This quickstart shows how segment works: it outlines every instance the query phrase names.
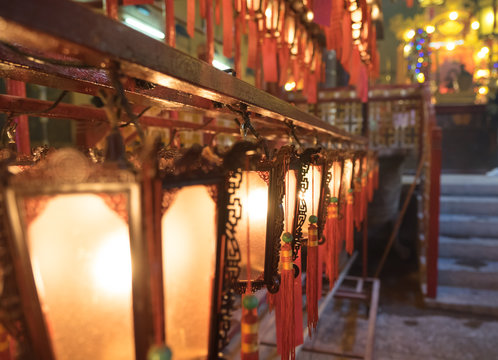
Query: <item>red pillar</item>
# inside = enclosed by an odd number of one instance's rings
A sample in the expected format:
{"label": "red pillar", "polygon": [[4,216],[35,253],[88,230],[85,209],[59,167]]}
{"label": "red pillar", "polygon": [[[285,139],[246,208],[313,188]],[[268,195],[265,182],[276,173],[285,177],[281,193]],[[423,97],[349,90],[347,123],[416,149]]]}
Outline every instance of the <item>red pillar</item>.
{"label": "red pillar", "polygon": [[433,125],[431,135],[431,154],[430,177],[430,190],[429,229],[429,234],[427,246],[427,297],[434,298],[437,296],[438,271],[438,253],[439,231],[439,217],[440,195],[441,156],[441,149],[442,133],[441,128]]}
{"label": "red pillar", "polygon": [[114,20],[118,20],[118,0],[106,0],[104,1],[104,5],[105,11],[107,16]]}
{"label": "red pillar", "polygon": [[[29,123],[27,115],[20,115],[20,116],[13,118],[17,125],[16,130],[16,138],[17,150],[19,154],[26,155],[31,155],[31,150],[29,130]],[[6,84],[7,86],[7,94],[10,95],[22,97],[26,97],[26,86],[24,82],[8,79],[7,80]]]}

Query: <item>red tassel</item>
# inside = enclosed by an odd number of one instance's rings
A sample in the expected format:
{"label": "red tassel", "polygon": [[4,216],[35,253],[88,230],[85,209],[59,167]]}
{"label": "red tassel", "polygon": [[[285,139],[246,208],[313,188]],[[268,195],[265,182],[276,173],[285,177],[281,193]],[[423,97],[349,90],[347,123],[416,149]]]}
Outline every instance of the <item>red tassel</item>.
{"label": "red tassel", "polygon": [[[303,326],[303,314],[302,293],[302,289],[301,276],[296,276],[298,277],[294,277],[294,321],[295,319],[294,326],[294,341],[293,346],[295,347],[300,345],[304,343]],[[301,252],[299,249],[298,256],[295,261],[295,265],[301,270]]]}
{"label": "red tassel", "polygon": [[283,241],[285,242],[281,250],[281,261],[282,265],[281,278],[281,283],[279,291],[281,327],[280,335],[281,339],[281,359],[295,359],[295,344],[294,340],[295,336],[294,301],[294,271],[292,261],[292,249],[290,243],[292,240],[292,235],[289,233],[284,233],[282,237]]}
{"label": "red tassel", "polygon": [[413,5],[413,0],[407,0],[406,3],[408,8],[411,8]]}
{"label": "red tassel", "polygon": [[169,46],[174,47],[175,47],[175,38],[176,34],[175,29],[174,4],[174,0],[166,0],[165,8],[166,10],[166,42]]}
{"label": "red tassel", "polygon": [[365,218],[367,212],[368,206],[368,201],[367,182],[367,175],[365,174],[366,175],[362,175],[361,184],[362,189],[361,194],[362,194],[361,199],[361,221],[363,222]]}
{"label": "red tassel", "polygon": [[257,64],[257,57],[258,59],[257,49],[258,45],[257,26],[256,22],[252,20],[249,20],[249,32],[252,36],[248,36],[248,52],[247,67],[252,68],[250,69],[256,70]]}
{"label": "red tassel", "polygon": [[221,12],[220,1],[222,0],[214,0],[215,2],[215,17],[216,25],[220,25],[221,16]]}
{"label": "red tassel", "polygon": [[259,360],[258,333],[258,317],[257,313],[258,301],[254,295],[248,294],[250,295],[244,295],[243,300],[242,318],[241,327],[241,360]]}
{"label": "red tassel", "polygon": [[207,47],[207,57],[206,61],[211,65],[214,58],[214,40],[213,17],[213,13],[212,0],[206,0],[206,25]]}
{"label": "red tassel", "polygon": [[379,187],[379,164],[377,163],[375,164],[374,173],[374,188],[376,191]]}
{"label": "red tassel", "polygon": [[193,38],[195,33],[195,10],[196,6],[195,4],[195,0],[188,0],[187,5],[187,32],[190,38]]}
{"label": "red tassel", "polygon": [[308,323],[308,333],[310,337],[315,330],[318,322],[318,278],[319,274],[318,269],[318,233],[317,226],[313,223],[316,223],[316,216],[311,215],[310,218],[310,224],[308,230],[307,262],[306,292]]}
{"label": "red tassel", "polygon": [[327,229],[327,239],[326,243],[327,249],[327,255],[328,261],[327,274],[330,284],[330,289],[332,288],[336,279],[336,267],[338,266],[336,256],[337,243],[340,239],[340,234],[338,214],[338,203],[337,198],[333,197],[330,204],[328,206],[328,212],[327,210],[328,217],[326,225]]}
{"label": "red tassel", "polygon": [[233,42],[233,36],[234,38],[233,29],[233,15],[232,0],[223,0],[223,55],[228,58],[232,58]]}
{"label": "red tassel", "polygon": [[265,37],[263,41],[263,54],[264,52],[263,61],[263,73],[265,82],[278,82],[277,55],[277,42],[275,38],[271,37]]}
{"label": "red tassel", "polygon": [[345,233],[346,239],[346,250],[348,254],[352,255],[354,247],[354,222],[353,199],[353,189],[349,189],[346,198],[347,203],[346,206],[346,217],[345,215],[346,221]]}
{"label": "red tassel", "polygon": [[199,0],[199,10],[201,18],[206,19],[206,0]]}

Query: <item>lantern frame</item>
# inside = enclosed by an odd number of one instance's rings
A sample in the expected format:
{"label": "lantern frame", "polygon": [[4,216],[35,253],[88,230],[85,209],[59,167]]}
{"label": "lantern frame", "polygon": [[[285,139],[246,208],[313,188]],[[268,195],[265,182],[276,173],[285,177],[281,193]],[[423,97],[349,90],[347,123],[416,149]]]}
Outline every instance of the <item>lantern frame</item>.
{"label": "lantern frame", "polygon": [[[206,359],[215,358],[229,342],[228,333],[230,329],[231,312],[235,298],[231,285],[237,279],[236,275],[239,270],[240,253],[237,257],[233,243],[234,239],[229,234],[229,230],[235,221],[236,214],[231,211],[232,207],[237,206],[232,197],[224,189],[235,189],[236,185],[224,171],[220,164],[215,163],[218,159],[221,164],[221,160],[215,157],[208,159],[202,155],[201,147],[192,147],[182,156],[169,154],[170,159],[176,158],[175,165],[171,168],[167,168],[165,173],[161,175],[162,189],[162,215],[166,214],[172,198],[177,191],[185,187],[202,185],[208,188],[209,193],[216,206],[216,241],[214,275],[212,285],[209,332],[208,353]],[[166,309],[163,309],[162,314],[166,315]]]}
{"label": "lantern frame", "polygon": [[[266,287],[270,293],[276,293],[280,285],[280,278],[278,270],[280,247],[280,236],[283,230],[284,214],[280,204],[282,203],[285,189],[285,184],[284,180],[285,172],[284,164],[281,160],[284,155],[283,150],[275,159],[268,159],[259,152],[261,145],[245,141],[235,144],[225,156],[223,166],[228,173],[227,186],[229,199],[228,206],[228,216],[226,242],[227,240],[227,254],[234,254],[233,259],[238,258],[240,263],[241,255],[237,240],[237,225],[241,217],[242,206],[241,199],[235,196],[236,191],[240,188],[244,171],[258,171],[268,185],[268,210],[266,220],[265,255],[263,279],[251,280],[251,288],[253,292]],[[239,267],[235,272],[235,266],[231,266],[233,274],[231,278],[237,280],[232,282],[232,286],[237,293],[242,294],[246,292],[248,281],[239,279],[241,270]]]}
{"label": "lantern frame", "polygon": [[[311,165],[322,166],[322,160],[319,160],[321,149],[317,148],[308,148],[302,152],[297,160],[297,168],[299,169],[297,173],[296,184],[297,188],[296,192],[296,196],[301,193],[305,193],[308,189],[309,185],[309,179],[307,178],[307,174]],[[292,254],[293,260],[297,260],[299,249],[303,246],[306,239],[303,238],[303,227],[306,221],[307,209],[306,199],[297,197],[296,201],[292,231],[293,236],[292,247]],[[320,191],[324,190],[321,182]],[[318,210],[320,207],[320,202],[318,205]],[[323,167],[322,169],[322,177],[323,175]]]}
{"label": "lantern frame", "polygon": [[[18,334],[22,346],[29,347],[28,351],[44,360],[56,359],[53,344],[47,325],[47,320],[42,308],[28,247],[27,225],[21,202],[24,197],[48,197],[73,194],[124,194],[127,201],[124,209],[116,203],[111,211],[120,213],[125,211],[128,219],[129,241],[133,272],[131,281],[133,330],[135,357],[139,359],[145,359],[153,333],[150,306],[149,281],[146,252],[142,236],[141,200],[140,187],[133,174],[127,170],[119,169],[113,164],[93,164],[75,149],[63,149],[55,152],[42,161],[16,176],[11,176],[8,185],[4,191],[5,205],[9,216],[10,235],[7,239],[12,264],[14,268],[13,278],[4,280],[10,282],[15,281],[15,286],[9,286],[10,291],[1,295],[1,303],[4,307],[4,300],[10,296],[19,297],[18,318],[12,319],[12,324],[19,321],[25,325]],[[76,168],[84,167],[87,172],[84,176],[74,177],[70,174],[74,171],[75,162],[65,173],[62,168],[67,165],[63,160],[60,169],[54,158],[55,154],[61,154],[60,160],[76,159]],[[38,209],[30,216],[37,217],[44,205],[44,200],[36,199]],[[105,201],[108,206],[113,202]]]}

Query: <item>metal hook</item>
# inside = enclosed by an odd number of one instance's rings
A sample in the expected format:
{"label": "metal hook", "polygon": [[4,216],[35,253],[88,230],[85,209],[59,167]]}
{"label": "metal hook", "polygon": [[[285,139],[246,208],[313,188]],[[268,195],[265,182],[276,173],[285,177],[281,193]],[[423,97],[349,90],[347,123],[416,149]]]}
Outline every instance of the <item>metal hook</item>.
{"label": "metal hook", "polygon": [[302,148],[302,144],[297,135],[295,131],[296,127],[292,121],[286,119],[284,122],[288,127],[289,129],[290,134],[294,139],[300,148]]}

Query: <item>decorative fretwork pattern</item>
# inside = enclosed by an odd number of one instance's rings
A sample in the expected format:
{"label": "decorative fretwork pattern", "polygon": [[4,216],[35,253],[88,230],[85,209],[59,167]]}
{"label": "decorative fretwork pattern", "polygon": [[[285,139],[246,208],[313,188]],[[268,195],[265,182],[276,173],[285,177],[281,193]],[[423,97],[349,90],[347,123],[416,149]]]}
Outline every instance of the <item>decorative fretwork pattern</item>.
{"label": "decorative fretwork pattern", "polygon": [[310,164],[306,162],[302,162],[300,170],[298,176],[298,193],[297,191],[298,198],[296,201],[297,205],[297,209],[294,221],[294,230],[292,248],[293,256],[293,260],[297,259],[298,253],[300,248],[302,244],[302,228],[306,220],[307,209],[307,205],[303,195],[308,188],[309,184],[309,180],[306,175],[307,175],[310,165]]}
{"label": "decorative fretwork pattern", "polygon": [[236,238],[236,231],[237,225],[241,217],[242,208],[240,199],[235,196],[236,191],[239,189],[242,181],[242,169],[238,169],[232,172],[227,185],[228,200],[227,205],[227,213],[225,231],[226,248],[224,269],[223,276],[223,286],[221,300],[221,305],[219,315],[219,341],[218,346],[219,350],[223,349],[229,342],[228,334],[231,326],[231,313],[233,306],[237,281],[240,274],[240,267],[241,255],[239,245]]}

